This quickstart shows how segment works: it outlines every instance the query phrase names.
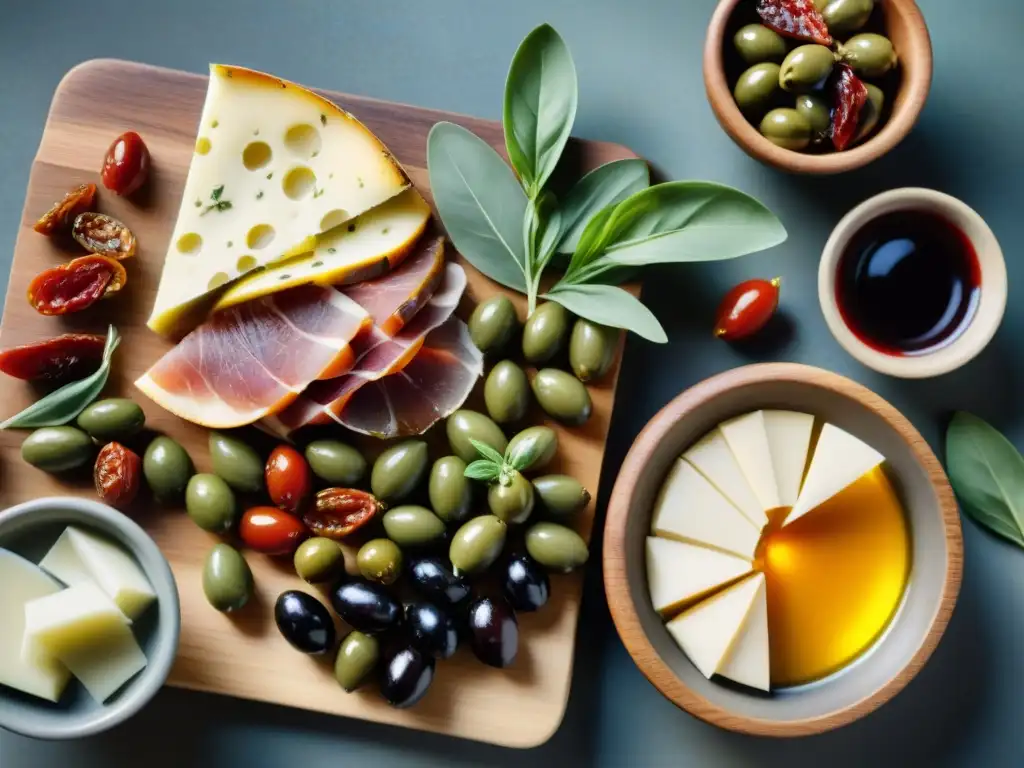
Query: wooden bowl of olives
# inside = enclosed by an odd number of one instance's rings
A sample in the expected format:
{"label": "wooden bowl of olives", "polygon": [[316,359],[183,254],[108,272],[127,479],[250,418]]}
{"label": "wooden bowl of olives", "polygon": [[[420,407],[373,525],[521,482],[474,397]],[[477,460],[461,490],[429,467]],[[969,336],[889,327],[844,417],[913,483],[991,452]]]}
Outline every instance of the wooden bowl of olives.
{"label": "wooden bowl of olives", "polygon": [[721,0],[713,15],[706,38],[703,68],[707,96],[718,121],[735,142],[752,157],[782,170],[804,174],[836,174],[860,168],[889,152],[911,131],[926,101],[932,77],[932,51],[927,27],[915,0]]}

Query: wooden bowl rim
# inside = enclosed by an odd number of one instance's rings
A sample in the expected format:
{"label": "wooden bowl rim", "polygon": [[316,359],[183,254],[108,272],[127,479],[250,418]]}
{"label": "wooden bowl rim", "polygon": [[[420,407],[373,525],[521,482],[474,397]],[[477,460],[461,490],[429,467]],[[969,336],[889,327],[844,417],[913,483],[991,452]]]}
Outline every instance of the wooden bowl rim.
{"label": "wooden bowl rim", "polygon": [[[745,366],[712,376],[684,391],[658,412],[641,431],[622,464],[607,509],[603,547],[603,567],[606,596],[614,624],[625,647],[642,673],[665,697],[694,716],[725,729],[752,735],[782,737],[812,735],[844,726],[868,714],[892,698],[913,679],[937,647],[954,610],[962,578],[963,542],[957,503],[940,462],[919,432],[896,408],[864,386],[838,374],[807,365],[788,363],[765,363]],[[689,413],[729,391],[767,381],[796,383],[825,389],[862,404],[897,432],[925,471],[937,499],[948,550],[945,579],[937,607],[919,648],[907,662],[890,680],[868,696],[841,709],[814,717],[782,722],[739,715],[706,699],[679,679],[657,653],[644,630],[629,592],[624,551],[630,504],[638,474],[672,426]]]}
{"label": "wooden bowl rim", "polygon": [[923,16],[915,0],[883,0],[898,9],[906,18],[908,34],[917,43],[912,47],[915,64],[901,86],[902,100],[879,132],[863,143],[847,151],[817,155],[784,149],[765,139],[742,113],[734,102],[722,63],[725,33],[734,10],[742,0],[720,0],[712,16],[706,37],[703,58],[704,81],[708,100],[721,126],[737,145],[755,159],[784,171],[800,174],[825,175],[842,173],[862,167],[887,154],[907,136],[917,122],[929,93],[933,68],[933,56],[929,32]]}

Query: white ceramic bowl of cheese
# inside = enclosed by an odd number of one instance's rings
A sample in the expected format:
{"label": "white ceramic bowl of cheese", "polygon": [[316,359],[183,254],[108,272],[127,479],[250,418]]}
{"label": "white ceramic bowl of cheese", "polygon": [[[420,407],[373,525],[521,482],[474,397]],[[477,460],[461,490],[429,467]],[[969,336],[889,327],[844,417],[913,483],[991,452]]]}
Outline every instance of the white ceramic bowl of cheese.
{"label": "white ceramic bowl of cheese", "polygon": [[[765,364],[742,367],[705,380],[679,395],[652,419],[638,437],[622,465],[609,505],[606,521],[603,560],[605,586],[611,613],[623,642],[640,669],[664,696],[695,716],[733,731],[770,736],[796,736],[823,732],[852,722],[884,704],[912,679],[934,651],[955,605],[961,579],[962,541],[956,502],[941,465],[922,437],[896,409],[869,390],[847,378],[819,369],[795,364]],[[715,426],[732,417],[760,409],[798,410],[841,428],[885,455],[886,471],[900,495],[911,529],[912,567],[902,606],[886,631],[865,654],[840,671],[816,683],[767,695],[705,678],[673,640],[651,603],[646,570],[645,545],[658,492],[675,460]]]}
{"label": "white ceramic bowl of cheese", "polygon": [[0,684],[0,727],[31,737],[43,739],[65,739],[85,737],[107,730],[125,721],[144,707],[164,684],[176,656],[180,627],[180,609],[176,584],[169,565],[154,542],[140,526],[123,514],[99,502],[72,497],[51,497],[30,501],[0,512],[0,547],[35,563],[39,562],[67,526],[72,525],[100,535],[122,547],[139,565],[157,595],[157,601],[132,625],[133,632],[147,659],[146,667],[103,705],[95,702],[78,682],[72,679],[59,702],[54,704]]}

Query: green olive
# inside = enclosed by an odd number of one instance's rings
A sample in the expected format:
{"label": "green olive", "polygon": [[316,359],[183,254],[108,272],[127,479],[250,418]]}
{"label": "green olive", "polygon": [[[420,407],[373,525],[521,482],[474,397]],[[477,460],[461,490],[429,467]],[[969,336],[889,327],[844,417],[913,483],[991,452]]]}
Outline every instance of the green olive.
{"label": "green olive", "polygon": [[851,38],[839,47],[839,53],[840,57],[849,64],[857,74],[863,77],[879,77],[887,73],[897,65],[897,55],[890,40],[884,36],[874,33],[862,33]]}
{"label": "green olive", "polygon": [[553,517],[560,519],[571,517],[586,507],[591,499],[591,495],[577,479],[567,475],[547,475],[533,479],[533,484],[539,506]]}
{"label": "green olive", "polygon": [[445,523],[461,522],[468,517],[472,504],[473,490],[471,482],[464,473],[468,463],[456,456],[448,456],[437,460],[432,466],[428,486],[430,503],[434,513]]}
{"label": "green olive", "polygon": [[388,510],[383,516],[382,521],[387,537],[402,548],[415,548],[427,546],[440,540],[444,537],[446,530],[444,522],[429,509],[416,505],[401,505]]}
{"label": "green olive", "polygon": [[233,527],[237,519],[237,506],[234,494],[225,481],[216,475],[210,474],[196,474],[189,479],[185,494],[185,503],[188,516],[201,528],[212,533],[224,533]]}
{"label": "green olive", "polygon": [[865,139],[877,126],[881,117],[885,102],[884,92],[878,87],[870,83],[865,83],[868,93],[868,98],[861,110],[857,132],[854,139],[855,143]]}
{"label": "green olive", "polygon": [[345,567],[344,554],[338,543],[330,539],[322,537],[314,537],[305,540],[297,549],[294,555],[293,562],[297,575],[304,580],[310,583],[320,583],[332,581],[343,574]]}
{"label": "green olive", "polygon": [[186,488],[189,478],[194,474],[194,468],[188,453],[178,442],[167,436],[158,436],[148,445],[143,458],[143,471],[146,482],[158,500],[169,502],[178,500]]}
{"label": "green olive", "polygon": [[209,438],[209,452],[214,473],[222,478],[235,490],[241,492],[258,492],[264,487],[264,463],[257,452],[251,446],[237,438],[220,432],[211,432]]}
{"label": "green olive", "polygon": [[549,427],[543,426],[534,426],[521,431],[510,440],[506,452],[510,462],[515,469],[523,472],[536,469],[540,469],[549,464],[557,453],[558,443],[557,433]]}
{"label": "green olive", "polygon": [[245,559],[236,549],[225,543],[218,543],[207,556],[202,573],[202,584],[205,597],[214,608],[223,612],[229,612],[241,609],[249,600],[253,592],[253,575]]}
{"label": "green olive", "polygon": [[814,138],[825,136],[831,124],[831,108],[828,102],[820,95],[815,93],[799,94],[796,100],[796,111],[806,119],[810,126]]}
{"label": "green olive", "polygon": [[592,411],[592,403],[586,387],[575,377],[561,370],[548,368],[538,371],[532,382],[532,386],[535,397],[542,408],[548,415],[568,425],[579,426],[588,420]]}
{"label": "green olive", "polygon": [[806,148],[810,142],[811,136],[811,126],[807,119],[795,109],[783,108],[778,108],[771,111],[765,116],[760,125],[760,132],[771,142],[786,149],[799,150]]}
{"label": "green olive", "polygon": [[514,336],[519,324],[515,307],[507,296],[499,294],[479,304],[472,313],[468,325],[471,338],[475,345],[485,354],[499,351],[508,345]]}
{"label": "green olive", "polygon": [[523,330],[522,349],[525,359],[532,364],[540,364],[551,360],[564,348],[569,332],[569,313],[559,304],[550,300],[536,308],[527,320]]}
{"label": "green olive", "polygon": [[824,7],[820,8],[822,15],[826,22],[830,33],[835,37],[844,37],[861,29],[868,22],[874,7],[874,0],[826,0]]}
{"label": "green olive", "polygon": [[540,564],[553,571],[568,572],[584,564],[588,558],[588,550],[585,541],[573,529],[555,523],[541,522],[533,525],[526,533],[525,544],[529,555]]}
{"label": "green olive", "polygon": [[751,114],[759,113],[768,107],[779,90],[779,83],[780,65],[770,62],[764,62],[754,65],[741,74],[734,87],[733,95],[738,107],[744,112]]}
{"label": "green olive", "polygon": [[29,464],[49,473],[59,473],[85,465],[92,460],[95,450],[92,440],[85,432],[70,426],[56,426],[37,429],[23,441],[21,448],[22,459]]}
{"label": "green olive", "polygon": [[380,648],[378,639],[355,630],[346,636],[340,645],[335,662],[334,671],[335,677],[340,686],[347,692],[351,692],[357,689],[372,673],[380,658]]}
{"label": "green olive", "polygon": [[570,365],[577,378],[584,382],[598,380],[606,374],[614,359],[619,335],[618,329],[611,328],[580,318],[575,322],[570,339],[569,352]]}
{"label": "green olive", "polygon": [[507,529],[505,522],[492,515],[484,515],[468,521],[458,530],[452,539],[449,552],[449,560],[459,573],[477,574],[487,570],[499,557],[504,546]]}
{"label": "green olive", "polygon": [[367,469],[367,462],[358,450],[343,442],[325,439],[312,442],[305,448],[305,456],[314,475],[333,486],[344,487],[355,487],[362,481]]}
{"label": "green olive", "polygon": [[422,480],[426,472],[429,459],[427,444],[419,440],[409,440],[396,444],[381,453],[374,463],[371,474],[371,488],[374,495],[382,502],[391,503],[403,500],[413,492]]}
{"label": "green olive", "polygon": [[784,90],[797,92],[808,91],[818,87],[831,73],[835,63],[835,56],[830,48],[821,45],[809,44],[797,47],[787,55],[780,69],[779,84]]}
{"label": "green olive", "polygon": [[360,548],[357,554],[357,566],[362,576],[368,580],[387,585],[394,583],[401,576],[403,562],[402,551],[394,541],[386,538],[379,538],[367,542]]}
{"label": "green olive", "polygon": [[519,472],[513,471],[508,473],[503,473],[499,480],[490,485],[488,491],[488,505],[491,512],[494,516],[509,524],[521,524],[529,518],[533,510],[535,502],[533,485]]}
{"label": "green olive", "polygon": [[734,45],[741,58],[749,65],[765,62],[781,62],[786,55],[787,47],[784,39],[772,29],[760,24],[748,24],[740,29],[734,37]]}
{"label": "green olive", "polygon": [[452,452],[464,461],[468,463],[481,458],[471,441],[472,439],[490,446],[499,453],[504,453],[508,443],[507,439],[499,426],[489,417],[477,412],[463,409],[455,412],[446,420],[446,433]]}
{"label": "green olive", "polygon": [[111,398],[92,403],[79,414],[76,422],[79,428],[101,443],[128,438],[135,435],[143,428],[145,421],[145,414],[138,404],[128,398]]}
{"label": "green olive", "polygon": [[496,364],[487,377],[484,388],[484,399],[487,410],[492,419],[500,424],[520,421],[525,417],[529,406],[529,384],[525,373],[521,367],[508,359]]}

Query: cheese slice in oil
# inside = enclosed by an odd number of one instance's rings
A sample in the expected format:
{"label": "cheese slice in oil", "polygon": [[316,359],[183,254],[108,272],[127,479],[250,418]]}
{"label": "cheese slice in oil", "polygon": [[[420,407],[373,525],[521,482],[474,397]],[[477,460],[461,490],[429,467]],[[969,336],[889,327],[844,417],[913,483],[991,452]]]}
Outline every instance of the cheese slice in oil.
{"label": "cheese slice in oil", "polygon": [[717,490],[729,499],[744,515],[751,523],[760,529],[769,521],[765,511],[755,495],[720,429],[715,428],[682,455],[691,464],[714,485]]}
{"label": "cheese slice in oil", "polygon": [[646,558],[648,585],[654,609],[664,615],[670,615],[699,600],[709,592],[750,572],[752,564],[746,560],[708,548],[657,537],[648,537],[646,541]]}
{"label": "cheese slice in oil", "polygon": [[761,582],[749,611],[744,620],[739,633],[734,639],[724,659],[717,669],[717,673],[735,682],[767,692],[770,688],[770,655],[766,583],[762,576]]}
{"label": "cheese slice in oil", "polygon": [[780,506],[792,506],[796,503],[806,465],[814,423],[813,415],[792,411],[764,410],[764,419],[766,431],[779,498]]}
{"label": "cheese slice in oil", "polygon": [[755,411],[726,421],[719,426],[737,462],[764,511],[775,509],[781,505],[768,439],[763,411]]}

